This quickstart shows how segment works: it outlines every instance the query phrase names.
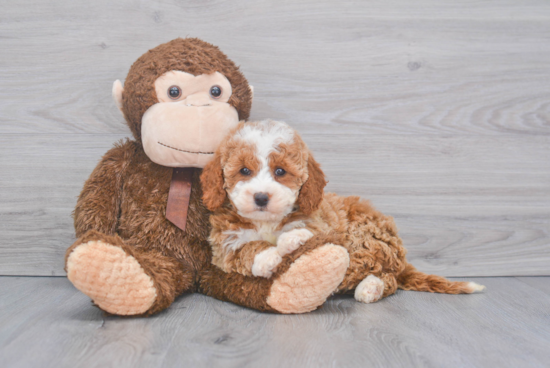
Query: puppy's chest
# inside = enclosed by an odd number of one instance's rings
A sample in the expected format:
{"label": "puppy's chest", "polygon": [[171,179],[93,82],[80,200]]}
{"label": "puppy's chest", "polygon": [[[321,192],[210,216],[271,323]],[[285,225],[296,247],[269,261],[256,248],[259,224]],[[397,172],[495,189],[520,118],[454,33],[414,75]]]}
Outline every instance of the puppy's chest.
{"label": "puppy's chest", "polygon": [[255,230],[250,230],[256,233],[257,240],[261,240],[266,241],[272,244],[276,245],[278,237],[282,234],[282,230],[276,230],[278,226],[270,224],[258,224]]}
{"label": "puppy's chest", "polygon": [[254,229],[242,229],[236,232],[230,231],[225,233],[230,236],[227,239],[225,246],[236,250],[246,243],[254,241],[265,241],[270,243],[276,245],[278,237],[282,234],[282,230],[277,230],[277,224],[265,223],[258,223]]}

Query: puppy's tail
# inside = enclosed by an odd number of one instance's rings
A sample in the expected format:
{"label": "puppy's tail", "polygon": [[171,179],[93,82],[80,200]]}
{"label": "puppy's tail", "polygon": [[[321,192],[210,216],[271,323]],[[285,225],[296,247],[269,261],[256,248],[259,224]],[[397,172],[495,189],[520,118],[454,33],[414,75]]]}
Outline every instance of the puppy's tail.
{"label": "puppy's tail", "polygon": [[481,291],[485,289],[485,286],[472,282],[466,282],[450,281],[443,277],[435,275],[429,275],[416,270],[416,268],[410,264],[407,264],[406,269],[397,277],[398,286],[400,289],[407,290],[422,291],[435,293],[456,294],[467,294]]}

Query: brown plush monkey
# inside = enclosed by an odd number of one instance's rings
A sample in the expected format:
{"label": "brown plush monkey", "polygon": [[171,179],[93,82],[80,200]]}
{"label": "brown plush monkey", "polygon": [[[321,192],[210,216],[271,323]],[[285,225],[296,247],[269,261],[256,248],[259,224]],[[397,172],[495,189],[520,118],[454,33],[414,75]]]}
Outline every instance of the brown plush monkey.
{"label": "brown plush monkey", "polygon": [[197,39],[177,39],[148,51],[132,65],[123,87],[119,81],[114,82],[113,95],[136,139],[117,143],[102,159],[85,184],[74,212],[75,231],[78,239],[67,251],[65,261],[69,280],[103,310],[117,315],[149,315],[167,308],[177,296],[185,292],[198,292],[259,310],[286,313],[308,312],[320,306],[342,281],[349,263],[349,256],[344,248],[331,244],[328,237],[315,237],[297,251],[285,258],[271,279],[248,277],[235,273],[227,274],[211,264],[211,249],[206,240],[210,232],[209,213],[201,201],[200,173],[227,132],[248,117],[252,99],[251,88],[239,69],[216,47]]}

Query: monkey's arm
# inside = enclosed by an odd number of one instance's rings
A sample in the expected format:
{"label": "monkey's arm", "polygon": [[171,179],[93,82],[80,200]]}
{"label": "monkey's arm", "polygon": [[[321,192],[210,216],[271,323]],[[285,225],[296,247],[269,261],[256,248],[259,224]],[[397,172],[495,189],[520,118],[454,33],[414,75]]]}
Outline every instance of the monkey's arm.
{"label": "monkey's arm", "polygon": [[76,236],[80,237],[90,230],[94,230],[107,235],[114,235],[116,231],[121,202],[124,171],[130,162],[134,152],[134,142],[129,141],[118,143],[104,155],[86,182],[79,196],[76,207],[73,213]]}

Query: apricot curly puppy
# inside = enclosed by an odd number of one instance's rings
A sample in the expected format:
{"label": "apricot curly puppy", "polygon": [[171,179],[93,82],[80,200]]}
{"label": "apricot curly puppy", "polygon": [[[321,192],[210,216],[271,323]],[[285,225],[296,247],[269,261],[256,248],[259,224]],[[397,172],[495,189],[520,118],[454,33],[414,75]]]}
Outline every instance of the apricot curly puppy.
{"label": "apricot curly puppy", "polygon": [[452,282],[442,277],[419,272],[405,259],[406,251],[398,234],[393,218],[382,214],[373,208],[370,203],[356,196],[342,197],[332,193],[323,193],[326,182],[324,174],[297,132],[284,123],[268,120],[254,123],[241,123],[218,148],[212,161],[206,165],[201,177],[204,189],[203,200],[207,207],[214,212],[211,217],[212,231],[209,239],[213,250],[213,263],[224,271],[269,278],[279,265],[284,255],[292,253],[316,234],[336,235],[349,253],[350,263],[344,279],[335,292],[341,293],[355,291],[355,299],[365,303],[374,302],[395,292],[398,287],[402,289],[453,294],[481,291],[484,287],[472,282]]}

